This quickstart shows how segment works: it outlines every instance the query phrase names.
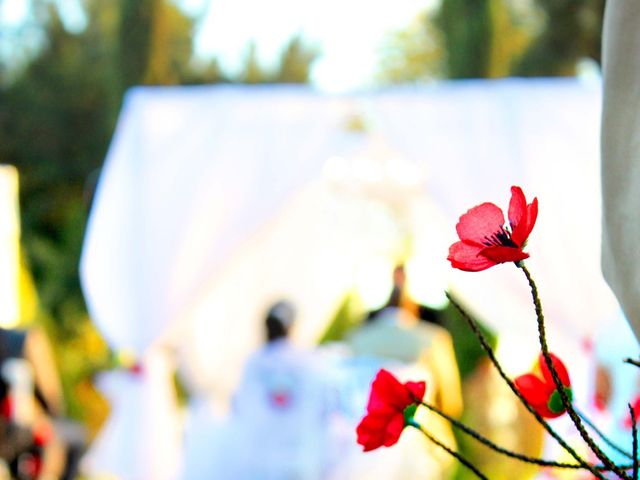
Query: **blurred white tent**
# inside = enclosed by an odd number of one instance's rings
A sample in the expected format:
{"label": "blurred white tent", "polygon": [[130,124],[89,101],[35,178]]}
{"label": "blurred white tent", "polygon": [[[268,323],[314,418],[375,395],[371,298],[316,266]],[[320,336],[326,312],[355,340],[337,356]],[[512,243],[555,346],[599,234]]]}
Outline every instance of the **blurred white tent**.
{"label": "blurred white tent", "polygon": [[[510,185],[521,185],[528,197],[539,196],[541,214],[528,246],[530,269],[538,282],[550,328],[551,348],[562,351],[573,347],[616,315],[617,307],[599,271],[600,209],[598,141],[601,85],[567,80],[508,80],[488,82],[476,81],[344,96],[328,96],[297,87],[217,87],[137,88],[128,94],[99,184],[87,232],[81,266],[82,281],[91,316],[114,349],[131,349],[145,362],[167,347],[175,351],[192,391],[223,404],[234,387],[246,355],[261,342],[263,315],[270,302],[286,297],[299,307],[298,340],[311,345],[319,336],[348,289],[360,285],[369,292],[384,290],[389,268],[411,238],[410,281],[425,291],[416,293],[422,300],[449,285],[477,315],[502,333],[529,363],[535,351],[535,321],[526,282],[519,270],[508,264],[477,274],[450,271],[445,260],[459,215],[476,204],[490,200],[507,209]],[[146,450],[137,457],[140,471],[128,465],[122,478],[171,478],[178,464],[173,405],[159,398],[167,393],[168,365],[149,360],[148,369],[165,368],[164,372],[151,375],[145,395],[164,405],[165,413],[141,408],[136,426],[109,430],[89,455],[91,471],[114,470],[119,460],[104,445],[116,442],[124,448],[146,442]],[[151,414],[164,416],[166,436],[159,422],[152,437],[145,429]],[[144,469],[165,462],[153,475]]]}

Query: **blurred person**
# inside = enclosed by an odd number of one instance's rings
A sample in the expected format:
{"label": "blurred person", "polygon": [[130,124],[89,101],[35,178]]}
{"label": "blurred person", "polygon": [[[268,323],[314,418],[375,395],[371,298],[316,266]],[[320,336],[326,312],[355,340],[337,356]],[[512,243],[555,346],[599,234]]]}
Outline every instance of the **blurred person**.
{"label": "blurred person", "polygon": [[384,311],[388,307],[396,307],[401,308],[411,313],[416,317],[423,321],[433,323],[442,326],[446,326],[441,311],[416,302],[409,294],[407,287],[407,283],[405,267],[403,264],[399,264],[394,267],[392,275],[392,289],[389,298],[386,303],[382,308],[369,312],[367,316],[367,320],[371,320]]}
{"label": "blurred person", "polygon": [[[454,353],[451,336],[445,328],[433,321],[425,322],[418,317],[421,308],[406,295],[404,269],[401,265],[394,269],[394,287],[386,306],[368,317],[364,325],[353,333],[348,340],[355,357],[361,377],[360,389],[366,384],[364,392],[368,392],[368,385],[379,368],[384,367],[397,374],[401,379],[426,380],[427,386],[425,401],[454,417],[459,417],[462,412],[462,398],[459,372]],[[338,477],[347,479],[366,478],[398,478],[409,479],[414,478],[440,480],[450,478],[456,467],[449,454],[428,442],[419,432],[410,430],[394,448],[360,454],[350,463],[351,474]],[[455,449],[456,445],[450,425],[440,417],[423,409],[419,409],[417,415],[418,421],[429,426],[430,432],[449,447]],[[360,417],[364,412],[366,398],[360,394]],[[362,382],[365,377],[369,382]]]}
{"label": "blurred person", "polygon": [[0,378],[0,393],[4,431],[3,442],[3,455],[15,477],[22,479],[38,478],[43,479],[65,479],[66,457],[66,450],[60,434],[56,431],[55,422],[63,413],[63,399],[61,386],[53,358],[53,354],[47,338],[42,330],[35,328],[24,330],[12,330],[0,328],[0,367],[2,371]]}
{"label": "blurred person", "polygon": [[295,320],[295,309],[289,302],[281,301],[270,307],[265,320],[266,344],[249,358],[233,400],[230,424],[233,438],[227,447],[228,451],[227,461],[231,460],[227,478],[256,480],[299,479],[309,480],[325,478],[327,466],[327,424],[328,400],[326,388],[316,355],[312,352],[297,347],[290,341],[289,336]]}
{"label": "blurred person", "polygon": [[436,377],[438,388],[438,401],[448,414],[458,417],[462,411],[462,399],[459,373],[451,336],[444,326],[444,322],[438,311],[417,303],[409,297],[406,287],[406,275],[403,265],[397,265],[393,271],[393,289],[385,306],[368,314],[366,323],[351,335],[349,342],[354,353],[358,355],[372,355],[411,364],[415,363],[425,365]]}

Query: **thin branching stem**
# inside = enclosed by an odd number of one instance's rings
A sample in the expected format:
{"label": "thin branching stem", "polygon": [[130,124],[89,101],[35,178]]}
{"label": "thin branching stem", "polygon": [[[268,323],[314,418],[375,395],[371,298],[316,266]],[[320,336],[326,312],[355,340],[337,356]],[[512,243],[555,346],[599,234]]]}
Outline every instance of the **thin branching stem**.
{"label": "thin branching stem", "polygon": [[480,330],[475,320],[447,293],[447,297],[465,320],[479,341],[481,346],[501,377],[524,406],[545,429],[582,467],[589,471],[597,478],[601,480],[607,479],[591,465],[580,456],[535,410],[522,395],[516,387],[514,383],[506,374],[495,356],[493,350]]}
{"label": "thin branching stem", "polygon": [[574,407],[574,408],[584,423],[588,426],[608,445],[614,450],[630,459],[634,459],[632,455],[617,445],[607,437],[605,435],[583,412]]}
{"label": "thin branching stem", "polygon": [[576,428],[582,438],[600,461],[624,480],[632,480],[623,470],[619,469],[603,451],[598,446],[585,429],[580,418],[573,408],[573,407],[550,356],[546,338],[546,333],[542,308],[536,285],[530,273],[522,261],[516,264],[524,273],[528,281],[531,291],[533,301],[535,308],[538,326],[539,340],[542,353],[563,405]]}
{"label": "thin branching stem", "polygon": [[[548,460],[532,457],[509,450],[496,444],[465,424],[450,416],[431,404],[424,402],[420,402],[424,407],[450,422],[456,428],[462,431],[487,447],[501,454],[527,463],[541,466],[568,469],[584,469],[582,465],[575,463],[565,463]],[[596,470],[608,470],[604,465],[592,465]]]}
{"label": "thin branching stem", "polygon": [[629,358],[627,358],[623,360],[625,361],[623,362],[628,363],[637,367],[640,367],[640,361]]}
{"label": "thin branching stem", "polygon": [[489,480],[476,466],[460,454],[454,450],[447,446],[431,435],[428,431],[415,421],[413,421],[408,424],[419,430],[433,443],[441,448],[446,451],[455,458],[461,463],[471,470],[476,476],[482,480]]}

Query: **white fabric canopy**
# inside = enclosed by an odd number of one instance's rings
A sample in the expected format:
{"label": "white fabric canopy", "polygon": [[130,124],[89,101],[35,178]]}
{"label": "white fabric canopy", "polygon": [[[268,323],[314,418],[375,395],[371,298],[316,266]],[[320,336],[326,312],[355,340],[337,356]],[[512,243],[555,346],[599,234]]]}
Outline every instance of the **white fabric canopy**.
{"label": "white fabric canopy", "polygon": [[[551,348],[568,349],[614,317],[617,306],[599,271],[600,207],[598,140],[601,86],[569,80],[505,80],[464,82],[345,96],[328,96],[297,87],[216,87],[136,88],[128,94],[103,171],[87,231],[81,267],[82,282],[92,317],[113,348],[129,348],[142,357],[153,345],[168,344],[177,349],[190,389],[224,401],[235,386],[244,359],[260,342],[262,317],[270,302],[286,296],[300,308],[296,338],[310,344],[316,340],[345,293],[382,258],[390,267],[408,233],[412,239],[410,250],[422,285],[451,286],[474,312],[512,340],[520,351],[535,352],[535,319],[526,281],[519,270],[508,264],[477,274],[451,271],[445,260],[449,243],[456,241],[455,224],[460,214],[475,205],[490,200],[507,209],[510,185],[521,185],[529,199],[538,195],[541,211],[529,245],[529,267],[538,282],[550,327]],[[365,123],[365,132],[353,127]]]}

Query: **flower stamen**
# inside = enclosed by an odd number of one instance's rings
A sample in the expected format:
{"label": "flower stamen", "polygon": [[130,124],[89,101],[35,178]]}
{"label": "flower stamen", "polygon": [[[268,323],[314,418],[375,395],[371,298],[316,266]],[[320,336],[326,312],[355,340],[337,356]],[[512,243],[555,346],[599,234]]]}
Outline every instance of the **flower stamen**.
{"label": "flower stamen", "polygon": [[503,226],[501,226],[499,231],[495,232],[490,236],[485,236],[483,244],[488,247],[495,246],[502,246],[516,248],[520,247],[512,240],[511,236],[511,232]]}

